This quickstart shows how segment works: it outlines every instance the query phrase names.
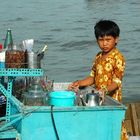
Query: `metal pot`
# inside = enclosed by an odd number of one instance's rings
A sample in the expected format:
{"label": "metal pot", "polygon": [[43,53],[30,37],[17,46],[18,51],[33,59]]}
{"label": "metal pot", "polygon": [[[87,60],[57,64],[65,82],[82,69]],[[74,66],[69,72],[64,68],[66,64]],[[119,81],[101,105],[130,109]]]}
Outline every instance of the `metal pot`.
{"label": "metal pot", "polygon": [[89,93],[87,94],[86,95],[86,102],[87,106],[97,106],[101,105],[101,101],[102,101],[98,93]]}
{"label": "metal pot", "polygon": [[82,101],[82,104],[86,106],[98,106],[102,104],[102,99],[101,99],[99,94],[97,93],[87,93],[86,95],[85,102],[83,98],[84,97],[80,97]]}

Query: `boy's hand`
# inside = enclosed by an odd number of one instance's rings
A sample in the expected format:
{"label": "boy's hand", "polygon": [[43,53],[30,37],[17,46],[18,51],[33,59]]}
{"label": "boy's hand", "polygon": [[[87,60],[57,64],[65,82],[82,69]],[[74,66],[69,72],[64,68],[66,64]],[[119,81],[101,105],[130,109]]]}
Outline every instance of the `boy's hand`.
{"label": "boy's hand", "polygon": [[101,98],[103,102],[105,101],[106,91],[102,89],[101,89],[99,90],[98,90]]}
{"label": "boy's hand", "polygon": [[76,81],[74,82],[68,86],[68,90],[72,90],[77,93],[79,89],[79,81]]}

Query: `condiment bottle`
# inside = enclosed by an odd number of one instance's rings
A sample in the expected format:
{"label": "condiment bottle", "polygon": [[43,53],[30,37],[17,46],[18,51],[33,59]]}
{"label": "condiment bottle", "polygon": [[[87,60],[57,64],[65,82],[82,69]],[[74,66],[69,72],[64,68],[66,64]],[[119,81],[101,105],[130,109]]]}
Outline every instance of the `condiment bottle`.
{"label": "condiment bottle", "polygon": [[10,47],[12,50],[13,42],[13,41],[11,29],[8,29],[7,31],[6,38],[4,44],[4,49],[8,49]]}
{"label": "condiment bottle", "polygon": [[0,44],[0,68],[5,68],[5,50],[3,50],[3,46],[4,45]]}
{"label": "condiment bottle", "polygon": [[6,68],[24,68],[25,66],[25,52],[22,50],[18,49],[16,45],[12,45],[14,46],[12,48],[8,48],[6,51]]}

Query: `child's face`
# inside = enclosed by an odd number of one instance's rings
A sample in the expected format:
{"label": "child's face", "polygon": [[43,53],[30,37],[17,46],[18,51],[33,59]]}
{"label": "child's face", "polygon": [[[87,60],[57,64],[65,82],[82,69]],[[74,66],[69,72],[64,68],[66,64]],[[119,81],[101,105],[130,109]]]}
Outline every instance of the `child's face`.
{"label": "child's face", "polygon": [[99,37],[97,41],[100,48],[104,53],[108,53],[109,52],[115,47],[118,42],[118,37],[114,38],[113,36],[102,36],[104,37]]}

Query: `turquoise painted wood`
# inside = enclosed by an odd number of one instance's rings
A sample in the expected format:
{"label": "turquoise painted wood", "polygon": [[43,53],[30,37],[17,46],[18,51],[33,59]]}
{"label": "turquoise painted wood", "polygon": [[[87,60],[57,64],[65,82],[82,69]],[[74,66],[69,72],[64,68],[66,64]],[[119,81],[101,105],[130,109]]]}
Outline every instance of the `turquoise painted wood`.
{"label": "turquoise painted wood", "polygon": [[[74,106],[76,107],[64,108],[54,108],[53,114],[57,130],[60,140],[94,140],[118,140],[120,139],[121,129],[121,123],[124,118],[124,114],[126,109],[124,106],[114,106],[82,107],[78,107]],[[45,106],[47,107],[28,107],[23,111],[27,113],[25,113],[23,118],[19,124],[20,126],[19,130],[21,135],[21,139],[24,140],[47,140],[45,139],[52,140],[57,140],[56,136],[52,122],[50,108],[50,107]]]}

